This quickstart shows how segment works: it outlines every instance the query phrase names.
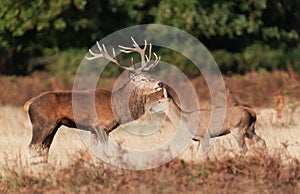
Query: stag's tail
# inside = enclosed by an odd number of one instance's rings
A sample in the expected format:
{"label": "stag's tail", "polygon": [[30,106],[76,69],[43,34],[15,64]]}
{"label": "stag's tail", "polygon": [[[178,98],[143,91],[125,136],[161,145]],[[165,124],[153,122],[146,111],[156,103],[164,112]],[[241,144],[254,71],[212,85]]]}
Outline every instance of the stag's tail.
{"label": "stag's tail", "polygon": [[24,111],[24,112],[28,112],[29,110],[30,105],[31,105],[35,98],[32,98],[30,99],[25,103],[23,107]]}

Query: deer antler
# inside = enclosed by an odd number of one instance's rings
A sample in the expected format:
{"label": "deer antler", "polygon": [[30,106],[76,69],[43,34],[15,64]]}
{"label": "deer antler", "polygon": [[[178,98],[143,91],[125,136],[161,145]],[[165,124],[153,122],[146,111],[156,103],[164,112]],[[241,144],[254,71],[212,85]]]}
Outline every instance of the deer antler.
{"label": "deer antler", "polygon": [[135,41],[132,36],[131,38],[133,42],[133,48],[131,47],[127,47],[119,45],[120,51],[124,53],[129,53],[136,52],[140,53],[141,57],[141,67],[136,69],[135,69],[134,65],[133,58],[131,58],[132,67],[128,67],[122,66],[119,62],[118,58],[116,57],[114,48],[112,48],[113,56],[112,58],[108,53],[104,44],[100,45],[99,42],[96,42],[98,48],[100,52],[101,53],[95,53],[90,49],[89,48],[89,53],[93,56],[89,57],[84,57],[88,60],[91,60],[99,58],[104,58],[114,63],[121,68],[125,70],[139,72],[143,71],[147,71],[154,67],[158,64],[160,60],[160,55],[159,57],[153,52],[154,57],[155,55],[155,61],[152,63],[150,63],[152,51],[152,45],[150,42],[149,51],[149,57],[145,54],[147,47],[147,42],[145,39],[145,44],[143,50]]}
{"label": "deer antler", "polygon": [[89,51],[92,56],[93,57],[84,57],[88,60],[91,60],[99,58],[103,58],[102,57],[114,63],[121,68],[125,70],[131,71],[135,71],[136,70],[132,67],[125,67],[120,64],[118,59],[117,58],[115,54],[115,52],[114,48],[112,48],[113,56],[112,58],[108,53],[104,44],[100,45],[99,42],[96,42],[98,48],[100,52],[101,53],[94,53],[90,48]]}
{"label": "deer antler", "polygon": [[[124,53],[129,53],[136,52],[140,53],[141,57],[141,67],[135,70],[138,71],[147,71],[154,67],[158,64],[160,60],[160,55],[159,57],[153,52],[154,57],[155,55],[155,61],[152,63],[150,63],[152,51],[152,45],[150,42],[149,47],[149,57],[146,55],[145,54],[147,47],[147,42],[145,39],[144,44],[144,48],[142,49],[136,42],[132,36],[131,38],[133,42],[133,48],[131,47],[127,47],[119,45],[119,49],[120,48],[123,50],[119,50]],[[132,62],[133,64],[133,60],[132,58]]]}

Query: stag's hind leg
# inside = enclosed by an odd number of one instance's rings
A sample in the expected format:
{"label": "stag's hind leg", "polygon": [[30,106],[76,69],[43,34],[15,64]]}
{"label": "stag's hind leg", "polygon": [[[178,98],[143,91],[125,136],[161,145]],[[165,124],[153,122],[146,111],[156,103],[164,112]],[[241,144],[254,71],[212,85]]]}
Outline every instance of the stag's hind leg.
{"label": "stag's hind leg", "polygon": [[29,146],[30,152],[30,156],[31,164],[46,163],[47,163],[48,159],[48,152],[54,136],[59,126],[56,124],[50,124],[38,125],[34,124],[33,127],[32,139],[30,144]]}

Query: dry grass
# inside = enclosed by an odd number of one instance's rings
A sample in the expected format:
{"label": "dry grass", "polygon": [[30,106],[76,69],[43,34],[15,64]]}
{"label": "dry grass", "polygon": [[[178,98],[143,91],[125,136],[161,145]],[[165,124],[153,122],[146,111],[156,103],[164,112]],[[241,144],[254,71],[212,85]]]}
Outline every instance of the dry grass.
{"label": "dry grass", "polygon": [[[265,139],[270,153],[251,153],[244,156],[237,154],[235,142],[230,135],[214,139],[212,148],[205,157],[191,153],[192,149],[187,149],[180,157],[165,165],[151,170],[139,171],[122,170],[103,163],[88,153],[86,147],[75,129],[61,128],[55,138],[50,150],[49,165],[43,168],[42,173],[33,172],[28,162],[28,147],[31,137],[31,127],[28,116],[20,108],[12,107],[0,107],[0,155],[2,159],[0,165],[0,192],[48,192],[52,193],[77,192],[87,193],[99,191],[119,193],[129,191],[136,193],[147,193],[160,192],[169,193],[173,192],[200,193],[212,192],[217,193],[225,193],[229,192],[238,193],[280,193],[284,192],[295,193],[300,192],[300,138],[300,127],[298,122],[293,126],[283,127],[275,127],[270,125],[263,128],[259,126],[256,132]],[[110,136],[116,141],[122,141],[122,146],[134,149],[149,149],[160,145],[170,139],[175,132],[174,127],[169,123],[165,123],[162,129],[149,136],[141,137],[130,134],[123,130],[117,129]],[[299,111],[297,110],[297,115],[299,119]]]}
{"label": "dry grass", "polygon": [[285,165],[278,155],[264,155],[242,156],[207,159],[205,162],[199,163],[186,162],[180,159],[175,159],[169,163],[153,169],[145,171],[133,171],[121,169],[109,166],[100,162],[96,163],[91,163],[83,159],[87,153],[81,152],[74,158],[70,158],[72,164],[58,171],[48,168],[40,174],[33,174],[22,171],[18,171],[13,168],[3,168],[7,175],[0,178],[0,191],[5,192],[22,192],[29,193],[33,192],[40,193],[93,193],[97,192],[106,193],[176,193],[205,193],[209,192],[214,193],[298,193],[300,188],[300,166],[299,161],[293,159],[293,164]]}

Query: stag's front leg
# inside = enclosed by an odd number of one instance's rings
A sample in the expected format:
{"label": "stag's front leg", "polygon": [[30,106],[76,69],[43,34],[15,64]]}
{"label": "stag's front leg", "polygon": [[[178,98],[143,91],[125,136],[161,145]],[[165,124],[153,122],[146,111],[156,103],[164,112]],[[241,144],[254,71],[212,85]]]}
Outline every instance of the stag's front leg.
{"label": "stag's front leg", "polygon": [[[196,152],[200,151],[200,155],[204,155],[208,152],[210,148],[210,144],[209,140],[210,138],[209,134],[207,134],[203,137],[194,137],[193,140],[198,142],[196,151],[198,151]],[[201,144],[201,148],[200,150],[200,146]]]}
{"label": "stag's front leg", "polygon": [[107,131],[109,130],[105,130],[102,126],[101,128],[100,125],[95,126],[97,127],[93,127],[94,138],[95,138],[97,143],[100,141],[102,144],[106,144],[108,140],[108,133]]}
{"label": "stag's front leg", "polygon": [[192,151],[193,152],[192,155],[196,155],[200,148],[202,138],[196,137],[198,138],[194,137],[191,139],[196,142],[197,142],[196,149],[193,148]]}
{"label": "stag's front leg", "polygon": [[101,130],[97,129],[93,129],[93,131],[91,133],[91,140],[92,144],[98,144],[100,142],[106,144],[108,140],[108,135],[105,131],[100,129]]}

